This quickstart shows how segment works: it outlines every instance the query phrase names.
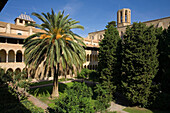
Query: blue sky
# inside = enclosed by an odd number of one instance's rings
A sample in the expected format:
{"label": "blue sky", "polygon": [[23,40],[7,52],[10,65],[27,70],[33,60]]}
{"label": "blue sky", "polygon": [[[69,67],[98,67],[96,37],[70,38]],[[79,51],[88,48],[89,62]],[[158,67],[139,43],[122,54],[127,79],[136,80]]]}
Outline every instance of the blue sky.
{"label": "blue sky", "polygon": [[[74,30],[75,32],[79,34],[83,37],[87,37],[88,33],[105,29],[105,27],[109,21],[117,21],[117,12],[119,9],[126,8],[130,8],[131,10],[132,15],[131,20],[133,22],[137,22],[141,21],[142,22],[161,18],[170,16],[170,0],[8,0],[8,1],[4,8],[0,13],[0,21],[8,22],[10,23],[14,23],[14,19],[20,15],[21,13],[25,13],[31,15],[32,12],[38,12],[36,13],[46,12],[50,12],[52,7],[53,8],[55,12],[65,10],[65,14],[70,14],[70,17],[79,21],[81,25],[85,26],[85,31],[78,30]],[[35,20],[38,24],[42,23],[36,17],[32,16],[31,17]]]}

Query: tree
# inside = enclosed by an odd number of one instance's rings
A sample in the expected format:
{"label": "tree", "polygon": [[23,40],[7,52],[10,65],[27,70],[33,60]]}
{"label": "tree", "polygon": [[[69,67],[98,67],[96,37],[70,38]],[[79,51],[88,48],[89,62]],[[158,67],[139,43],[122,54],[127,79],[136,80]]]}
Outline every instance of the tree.
{"label": "tree", "polygon": [[80,25],[78,25],[79,21],[73,20],[69,17],[68,19],[69,15],[64,16],[64,11],[61,13],[60,11],[57,15],[52,9],[51,15],[50,13],[44,14],[46,13],[42,13],[42,15],[35,13],[31,14],[35,16],[42,21],[42,24],[29,23],[27,26],[31,26],[39,28],[43,30],[45,32],[39,32],[32,35],[25,39],[25,42],[23,47],[25,47],[25,62],[26,66],[31,66],[35,67],[36,70],[39,65],[43,66],[43,76],[49,74],[47,73],[51,71],[51,75],[53,76],[53,86],[52,97],[57,97],[59,96],[58,87],[58,77],[60,73],[60,71],[62,71],[67,68],[68,69],[78,69],[81,67],[85,60],[85,51],[83,47],[81,46],[85,46],[81,37],[73,32],[71,29],[77,28],[82,29],[84,29],[84,27]]}
{"label": "tree", "polygon": [[158,40],[156,39],[155,32],[155,28],[152,26],[147,27],[145,24],[141,23],[133,23],[132,27],[127,27],[124,37],[123,54],[122,52],[123,57],[122,66],[124,74],[122,76],[122,85],[123,93],[127,98],[134,105],[143,105],[141,106],[147,105],[148,99],[150,95],[151,91],[151,89],[152,81],[156,74],[158,70],[158,56],[157,51]]}
{"label": "tree", "polygon": [[119,57],[118,50],[119,50],[118,48],[119,46],[118,45],[121,40],[121,37],[120,39],[119,34],[116,27],[108,23],[107,27],[109,27],[105,30],[104,39],[98,44],[100,45],[99,52],[99,59],[98,68],[101,78],[101,83],[104,89],[109,89],[110,91],[110,95],[111,97],[116,88],[117,84],[117,77],[118,77],[120,72],[120,68],[118,64],[118,55]]}
{"label": "tree", "polygon": [[160,63],[159,68],[159,82],[161,83],[161,87],[163,92],[168,93],[170,94],[169,88],[170,90],[170,83],[169,85],[170,79],[170,27],[169,25],[168,29],[164,29],[161,36],[159,38],[159,45],[158,47],[160,56],[159,57],[159,65]]}

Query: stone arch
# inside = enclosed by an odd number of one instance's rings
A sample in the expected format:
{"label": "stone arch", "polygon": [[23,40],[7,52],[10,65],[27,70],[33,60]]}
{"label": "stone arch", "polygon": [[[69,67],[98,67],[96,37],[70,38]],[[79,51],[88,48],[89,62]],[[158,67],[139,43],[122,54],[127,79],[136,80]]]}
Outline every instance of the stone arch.
{"label": "stone arch", "polygon": [[90,65],[90,71],[92,69],[92,65]]}
{"label": "stone arch", "polygon": [[90,61],[92,61],[92,54],[90,54]]}
{"label": "stone arch", "polygon": [[0,62],[6,62],[6,50],[2,49],[1,51],[0,49]]}
{"label": "stone arch", "polygon": [[86,65],[83,67],[86,68]]}
{"label": "stone arch", "polygon": [[12,74],[13,76],[13,70],[14,69],[11,68],[7,69],[6,73],[11,75]]}
{"label": "stone arch", "polygon": [[19,49],[16,53],[16,62],[22,62],[22,51],[20,50]]}
{"label": "stone arch", "polygon": [[21,73],[21,69],[20,68],[16,68],[15,70],[16,74],[17,74]]}
{"label": "stone arch", "polygon": [[89,61],[89,53],[87,56],[87,61]]}
{"label": "stone arch", "polygon": [[8,53],[8,62],[14,62],[15,60],[15,52],[13,50],[9,50]]}
{"label": "stone arch", "polygon": [[90,69],[89,64],[88,67],[87,65],[88,69]]}

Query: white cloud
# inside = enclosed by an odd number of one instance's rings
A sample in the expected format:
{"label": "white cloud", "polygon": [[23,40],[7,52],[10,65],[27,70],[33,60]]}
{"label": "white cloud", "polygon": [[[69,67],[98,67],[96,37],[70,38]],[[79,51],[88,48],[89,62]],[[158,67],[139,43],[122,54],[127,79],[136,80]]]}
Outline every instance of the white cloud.
{"label": "white cloud", "polygon": [[63,10],[64,10],[68,13],[72,15],[76,14],[78,12],[82,5],[82,4],[83,3],[78,0],[69,0],[69,2],[64,6]]}

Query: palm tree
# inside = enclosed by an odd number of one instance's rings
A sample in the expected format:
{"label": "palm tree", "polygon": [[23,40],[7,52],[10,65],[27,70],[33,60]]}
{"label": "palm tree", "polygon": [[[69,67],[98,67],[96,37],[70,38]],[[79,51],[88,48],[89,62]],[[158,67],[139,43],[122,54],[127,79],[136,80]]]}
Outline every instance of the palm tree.
{"label": "palm tree", "polygon": [[31,26],[39,28],[43,30],[45,32],[38,32],[30,36],[24,40],[24,44],[23,47],[25,47],[25,53],[24,51],[25,57],[25,62],[26,66],[33,66],[36,70],[41,64],[43,67],[43,76],[46,76],[51,70],[51,76],[53,76],[53,90],[51,96],[54,97],[59,97],[58,86],[58,76],[60,75],[60,71],[71,69],[78,70],[82,65],[85,61],[85,51],[83,47],[85,45],[83,41],[83,38],[73,32],[72,29],[76,28],[84,30],[83,29],[85,28],[83,26],[76,24],[80,22],[79,21],[73,20],[69,17],[68,19],[69,15],[64,16],[64,11],[61,13],[60,11],[57,15],[52,9],[51,14],[50,13],[44,14],[46,13],[41,13],[42,15],[36,13],[32,13],[32,15],[36,16],[38,18],[42,21],[42,24],[29,23],[27,26]]}

